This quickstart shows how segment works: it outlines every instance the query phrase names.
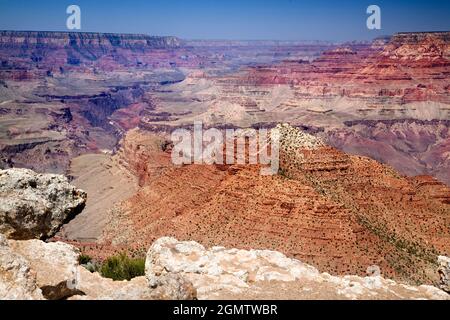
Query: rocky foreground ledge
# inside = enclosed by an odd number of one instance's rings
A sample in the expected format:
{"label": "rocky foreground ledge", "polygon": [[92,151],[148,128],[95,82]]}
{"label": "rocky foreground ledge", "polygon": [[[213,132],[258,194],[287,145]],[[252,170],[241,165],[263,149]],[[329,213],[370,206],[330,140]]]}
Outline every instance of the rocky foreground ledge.
{"label": "rocky foreground ledge", "polygon": [[0,170],[0,233],[5,234],[8,238],[17,240],[40,239],[47,239],[55,235],[62,225],[72,219],[83,210],[86,202],[87,195],[84,191],[80,190],[69,184],[68,179],[62,175],[48,174],[39,174],[27,169],[11,169],[7,170]]}
{"label": "rocky foreground ledge", "polygon": [[145,300],[236,299],[441,299],[450,300],[450,295],[443,290],[449,291],[450,267],[450,258],[439,256],[441,289],[431,286],[411,286],[398,283],[376,275],[366,277],[350,276],[332,276],[300,261],[288,258],[280,252],[261,250],[242,250],[219,247],[206,248],[193,241],[184,242],[165,237],[154,242],[146,255],[145,276],[135,278],[130,281],[115,281],[101,277],[98,273],[92,273],[79,264],[79,250],[71,245],[59,242],[46,242],[42,240],[53,234],[84,205],[86,194],[70,185],[64,177],[55,175],[39,175],[30,170],[12,169],[0,172],[0,300],[10,299],[17,300],[57,300],[61,299],[82,300],[128,300]]}
{"label": "rocky foreground ledge", "polygon": [[[315,268],[298,260],[288,258],[280,252],[264,250],[249,250],[227,249],[223,247],[214,247],[207,249],[195,242],[180,242],[173,238],[161,238],[154,243],[148,252],[146,262],[146,275],[150,285],[158,283],[159,277],[174,273],[181,275],[191,282],[197,291],[198,299],[446,299],[450,299],[450,295],[436,287],[424,285],[420,286],[411,286],[398,283],[376,275],[367,277],[351,276],[333,276],[326,273],[321,273]],[[450,265],[442,263],[442,267],[448,275]]]}
{"label": "rocky foreground ledge", "polygon": [[128,281],[115,281],[101,277],[98,273],[92,273],[78,263],[79,252],[77,248],[64,243],[46,243],[40,240],[30,240],[24,241],[8,240],[0,234],[0,300],[58,300],[62,299],[87,300],[164,300],[169,299],[186,300],[196,298],[196,292],[191,283],[176,274],[162,276],[151,288],[145,277],[138,277]]}
{"label": "rocky foreground ledge", "polygon": [[82,300],[172,300],[213,299],[429,299],[450,300],[450,295],[436,287],[423,285],[415,287],[397,283],[378,276],[359,277],[355,276],[346,276],[340,277],[318,272],[314,267],[289,258],[278,252],[262,250],[241,250],[218,247],[207,249],[195,242],[182,242],[172,238],[162,238],[156,241],[147,253],[145,277],[138,277],[128,281],[115,281],[101,277],[98,273],[92,273],[78,264],[79,249],[64,243],[46,243],[40,240],[30,240],[24,241],[8,240],[0,234],[0,299],[55,300],[59,299]]}

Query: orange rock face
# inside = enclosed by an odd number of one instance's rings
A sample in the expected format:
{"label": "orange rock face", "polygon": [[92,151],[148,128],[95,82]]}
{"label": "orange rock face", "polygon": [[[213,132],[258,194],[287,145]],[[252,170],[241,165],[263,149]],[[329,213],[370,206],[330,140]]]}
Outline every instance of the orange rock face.
{"label": "orange rock face", "polygon": [[[131,248],[144,250],[156,239],[163,236],[172,236],[184,240],[194,240],[208,246],[218,245],[248,249],[273,249],[314,265],[321,270],[336,274],[365,274],[369,265],[378,265],[385,276],[407,281],[432,283],[437,280],[434,273],[437,254],[450,254],[450,234],[448,227],[450,220],[449,189],[431,177],[406,178],[398,174],[391,168],[364,157],[351,156],[327,146],[307,150],[299,148],[281,152],[281,173],[274,176],[260,176],[259,166],[215,166],[193,165],[174,167],[168,164],[169,153],[152,149],[146,157],[144,147],[139,148],[124,145],[123,161],[136,163],[136,159],[149,159],[149,165],[135,172],[145,177],[141,191],[113,211],[109,225],[100,244],[109,248]],[[134,132],[139,138],[140,147],[156,138],[142,132]],[[88,246],[84,249],[101,257],[101,251]]]}

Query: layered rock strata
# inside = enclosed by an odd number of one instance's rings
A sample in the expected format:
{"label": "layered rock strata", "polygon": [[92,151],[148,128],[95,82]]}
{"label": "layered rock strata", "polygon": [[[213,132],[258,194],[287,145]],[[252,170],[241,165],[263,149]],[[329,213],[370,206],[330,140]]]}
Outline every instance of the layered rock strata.
{"label": "layered rock strata", "polygon": [[[261,176],[259,166],[190,165],[175,167],[170,164],[170,150],[164,151],[154,143],[156,138],[142,132],[133,134],[138,140],[134,143],[126,141],[128,153],[120,153],[122,161],[127,163],[142,179],[142,187],[135,195],[112,210],[111,218],[100,241],[101,251],[92,244],[81,245],[82,249],[101,258],[102,253],[128,247],[133,251],[144,251],[159,237],[172,236],[182,240],[194,240],[206,246],[224,246],[242,249],[268,249],[283,252],[289,256],[313,265],[324,273],[364,275],[368,266],[378,264],[384,276],[413,283],[438,284],[439,278],[436,273],[438,255],[447,255],[450,236],[448,232],[449,191],[446,186],[430,177],[406,178],[389,167],[367,158],[349,155],[328,146],[318,138],[286,125],[281,127],[283,139],[280,155],[280,173],[274,176]],[[149,159],[146,166],[135,166],[139,159]],[[145,141],[154,148],[147,154]]]}

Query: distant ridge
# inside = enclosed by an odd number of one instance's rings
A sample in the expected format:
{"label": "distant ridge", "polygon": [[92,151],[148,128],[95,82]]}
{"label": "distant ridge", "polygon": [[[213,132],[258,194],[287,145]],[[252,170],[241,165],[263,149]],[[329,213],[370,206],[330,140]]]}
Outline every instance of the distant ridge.
{"label": "distant ridge", "polygon": [[80,47],[90,47],[107,46],[135,48],[171,48],[183,46],[183,41],[177,37],[171,36],[152,36],[144,34],[107,33],[91,32],[42,31],[22,31],[0,30],[0,46],[6,46],[11,47],[20,46],[25,44],[30,46],[42,44],[59,47],[62,46],[72,46],[76,45]]}
{"label": "distant ridge", "polygon": [[391,39],[395,44],[395,42],[406,43],[415,43],[421,41],[425,39],[429,36],[432,35],[434,40],[435,39],[439,39],[443,41],[448,42],[450,41],[450,31],[433,31],[429,32],[399,32],[394,34]]}
{"label": "distant ridge", "polygon": [[432,34],[441,33],[450,33],[450,30],[446,31],[414,31],[410,32],[412,31],[398,32],[394,34],[423,34],[434,33]]}

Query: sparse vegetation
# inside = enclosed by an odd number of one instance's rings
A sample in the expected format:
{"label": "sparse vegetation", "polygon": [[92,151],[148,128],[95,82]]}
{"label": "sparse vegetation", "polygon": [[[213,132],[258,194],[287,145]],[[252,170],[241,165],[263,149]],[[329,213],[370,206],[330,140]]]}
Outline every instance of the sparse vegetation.
{"label": "sparse vegetation", "polygon": [[100,269],[100,274],[104,277],[112,279],[116,281],[126,280],[130,280],[136,277],[145,275],[145,259],[141,258],[130,258],[126,253],[120,253],[105,260]]}
{"label": "sparse vegetation", "polygon": [[92,259],[89,255],[83,254],[81,254],[78,259],[79,264],[81,265],[85,265],[92,261]]}
{"label": "sparse vegetation", "polygon": [[290,179],[290,177],[287,171],[287,170],[280,168],[278,172],[278,174],[282,177],[286,179]]}

